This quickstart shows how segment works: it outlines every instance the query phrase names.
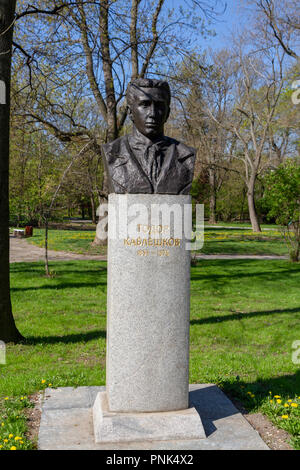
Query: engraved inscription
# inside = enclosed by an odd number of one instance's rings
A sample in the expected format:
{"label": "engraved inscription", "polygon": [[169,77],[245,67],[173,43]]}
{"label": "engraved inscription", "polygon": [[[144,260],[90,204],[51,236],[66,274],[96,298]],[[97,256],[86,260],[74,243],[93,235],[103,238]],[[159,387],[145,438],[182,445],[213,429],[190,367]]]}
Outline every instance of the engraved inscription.
{"label": "engraved inscription", "polygon": [[162,257],[169,256],[169,250],[144,250],[140,249],[142,250],[137,250],[137,255],[140,256],[158,256]]}
{"label": "engraved inscription", "polygon": [[[151,255],[164,257],[169,256],[169,250],[165,248],[174,247],[181,247],[181,239],[172,237],[166,238],[162,238],[163,234],[170,231],[170,227],[167,225],[155,225],[137,224],[137,232],[142,234],[136,238],[129,238],[123,239],[124,246],[132,247],[138,247],[137,254],[139,256],[151,256]],[[143,233],[148,235],[148,238],[143,238]],[[150,249],[152,248],[157,248],[156,250]],[[150,237],[153,233],[154,237]]]}
{"label": "engraved inscription", "polygon": [[164,238],[160,239],[156,238],[143,238],[137,237],[139,238],[130,238],[124,239],[124,245],[126,246],[157,247],[180,247],[181,241],[180,239],[176,238]]}
{"label": "engraved inscription", "polygon": [[171,228],[167,225],[152,225],[138,224],[137,226],[137,230],[138,232],[147,233],[165,233],[169,231],[170,229]]}

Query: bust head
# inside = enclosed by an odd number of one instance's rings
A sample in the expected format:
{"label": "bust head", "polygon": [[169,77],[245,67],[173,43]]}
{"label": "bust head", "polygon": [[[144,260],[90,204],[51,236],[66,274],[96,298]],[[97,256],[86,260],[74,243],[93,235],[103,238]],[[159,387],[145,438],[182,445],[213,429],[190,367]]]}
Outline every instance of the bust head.
{"label": "bust head", "polygon": [[164,81],[149,79],[137,79],[129,84],[126,96],[129,112],[128,114],[137,130],[151,140],[163,135],[164,131],[164,125],[168,118],[170,110],[170,101],[171,97],[170,90],[168,83]]}

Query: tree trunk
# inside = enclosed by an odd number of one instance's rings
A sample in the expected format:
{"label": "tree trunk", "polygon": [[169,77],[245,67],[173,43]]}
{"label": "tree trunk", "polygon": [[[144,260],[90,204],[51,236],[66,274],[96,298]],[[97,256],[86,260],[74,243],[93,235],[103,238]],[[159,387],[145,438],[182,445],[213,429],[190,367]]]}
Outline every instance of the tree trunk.
{"label": "tree trunk", "polygon": [[45,273],[48,278],[50,275],[49,267],[48,252],[48,219],[49,215],[47,214],[45,218]]}
{"label": "tree trunk", "polygon": [[255,179],[251,178],[248,185],[248,189],[247,194],[248,204],[249,214],[253,232],[261,232],[261,230],[256,210],[255,203],[254,195]]}
{"label": "tree trunk", "polygon": [[110,4],[109,0],[102,0],[100,3],[100,18],[99,22],[100,28],[100,38],[102,58],[102,63],[106,97],[107,117],[107,142],[110,142],[114,140],[118,137],[117,118],[117,112],[112,64],[110,53],[109,23],[109,12]]}
{"label": "tree trunk", "polygon": [[215,224],[216,222],[216,194],[215,173],[215,169],[211,168],[209,170],[209,177],[210,191],[210,195],[209,210],[210,208],[209,215],[209,223],[211,224]]}
{"label": "tree trunk", "polygon": [[244,211],[245,202],[246,192],[247,194],[246,188],[243,188],[242,195],[241,205],[240,214],[240,222],[243,222],[245,220],[245,216]]}
{"label": "tree trunk", "polygon": [[93,194],[90,195],[91,209],[91,216],[93,224],[96,224],[96,211],[94,198]]}
{"label": "tree trunk", "polygon": [[[94,246],[107,246],[107,238],[105,239],[99,239],[97,235],[97,229],[96,231],[94,240],[91,245]],[[108,193],[108,187],[107,174],[105,170],[104,174],[102,187],[102,191]],[[98,210],[99,212],[100,205],[108,202],[108,199],[102,198],[104,197],[99,197],[99,206]],[[106,215],[102,216],[103,217],[99,216],[98,218],[98,224],[102,221],[105,216]]]}
{"label": "tree trunk", "polygon": [[81,212],[81,217],[84,221],[85,217],[85,205],[83,202],[80,206]]}
{"label": "tree trunk", "polygon": [[10,294],[9,267],[9,161],[9,129],[10,107],[10,84],[11,62],[11,54],[13,30],[13,23],[16,0],[0,0],[0,80],[2,84],[1,88],[4,92],[0,99],[0,205],[1,222],[0,227],[0,331],[0,340],[7,342],[16,342],[23,339],[16,327],[12,313]]}

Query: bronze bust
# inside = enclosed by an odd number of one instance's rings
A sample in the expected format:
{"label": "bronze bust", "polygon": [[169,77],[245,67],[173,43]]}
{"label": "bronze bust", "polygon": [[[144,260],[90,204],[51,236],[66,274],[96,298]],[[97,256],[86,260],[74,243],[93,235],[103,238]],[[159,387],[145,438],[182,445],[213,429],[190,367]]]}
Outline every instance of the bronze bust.
{"label": "bronze bust", "polygon": [[169,137],[164,136],[164,125],[169,116],[171,95],[169,86],[166,81],[147,79],[136,79],[129,86],[126,94],[129,116],[134,124],[132,134],[124,136],[102,146],[103,154],[108,177],[109,192],[113,193],[180,194],[189,194],[192,183],[195,159],[195,150]]}

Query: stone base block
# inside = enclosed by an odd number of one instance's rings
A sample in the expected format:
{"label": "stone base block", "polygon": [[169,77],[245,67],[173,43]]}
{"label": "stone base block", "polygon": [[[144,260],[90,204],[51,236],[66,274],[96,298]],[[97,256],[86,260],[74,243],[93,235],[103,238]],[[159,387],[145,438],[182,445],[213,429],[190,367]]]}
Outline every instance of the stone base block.
{"label": "stone base block", "polygon": [[129,442],[148,441],[157,441],[191,439],[201,439],[206,437],[200,416],[194,407],[183,410],[164,412],[130,413],[125,413],[109,412],[106,392],[98,392],[93,408],[93,418],[95,441],[97,443]]}

